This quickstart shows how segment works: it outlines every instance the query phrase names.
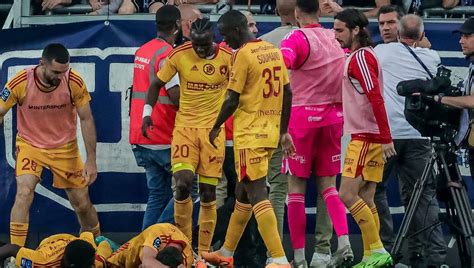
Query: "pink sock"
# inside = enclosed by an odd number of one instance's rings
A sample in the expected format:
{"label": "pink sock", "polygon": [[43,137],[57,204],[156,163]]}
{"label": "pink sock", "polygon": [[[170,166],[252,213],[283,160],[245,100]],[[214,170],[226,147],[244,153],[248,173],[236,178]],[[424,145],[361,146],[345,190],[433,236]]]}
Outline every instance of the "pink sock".
{"label": "pink sock", "polygon": [[327,209],[335,230],[337,237],[344,235],[348,235],[348,226],[347,221],[346,210],[344,205],[338,196],[338,192],[335,187],[330,187],[323,191],[323,197],[326,204]]}
{"label": "pink sock", "polygon": [[305,235],[306,225],[305,202],[305,198],[304,194],[296,193],[288,194],[288,222],[291,240],[293,249],[305,249]]}

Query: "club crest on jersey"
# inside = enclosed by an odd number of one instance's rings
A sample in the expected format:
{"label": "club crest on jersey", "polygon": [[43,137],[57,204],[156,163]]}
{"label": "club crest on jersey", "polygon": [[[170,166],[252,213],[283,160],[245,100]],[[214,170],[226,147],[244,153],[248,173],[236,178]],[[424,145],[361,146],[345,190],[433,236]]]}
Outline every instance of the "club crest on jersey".
{"label": "club crest on jersey", "polygon": [[5,88],[1,91],[0,96],[1,94],[1,99],[5,102],[6,102],[11,94],[11,93],[8,88]]}
{"label": "club crest on jersey", "polygon": [[221,67],[220,65],[219,71],[220,69],[220,74],[222,75],[226,75],[228,71],[228,67],[226,65],[222,65]]}
{"label": "club crest on jersey", "polygon": [[156,247],[154,248],[159,249],[161,244],[161,240],[158,236],[153,242],[153,247]]}
{"label": "club crest on jersey", "polygon": [[33,267],[33,263],[30,259],[24,258],[22,258],[21,261],[20,267],[23,268],[31,268]]}
{"label": "club crest on jersey", "polygon": [[215,67],[211,64],[207,63],[209,64],[205,64],[203,67],[204,74],[205,72],[207,75],[211,75],[215,73]]}

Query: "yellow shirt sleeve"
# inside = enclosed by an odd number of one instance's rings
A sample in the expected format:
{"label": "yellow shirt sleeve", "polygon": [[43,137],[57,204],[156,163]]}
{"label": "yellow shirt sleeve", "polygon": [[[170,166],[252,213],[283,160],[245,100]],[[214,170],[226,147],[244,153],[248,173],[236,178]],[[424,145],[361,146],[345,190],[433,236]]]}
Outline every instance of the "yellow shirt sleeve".
{"label": "yellow shirt sleeve", "polygon": [[26,86],[27,82],[26,77],[26,71],[24,70],[18,73],[11,79],[9,81],[1,92],[0,95],[0,107],[4,110],[8,111],[10,109],[17,103],[21,103],[23,99],[26,95]]}
{"label": "yellow shirt sleeve", "polygon": [[177,69],[175,60],[177,56],[175,53],[170,59],[170,57],[166,58],[163,65],[160,69],[157,74],[158,79],[166,83],[170,81],[175,75],[177,73]]}
{"label": "yellow shirt sleeve", "polygon": [[73,70],[71,70],[69,76],[69,87],[71,92],[71,96],[73,103],[76,107],[81,107],[84,105],[89,103],[91,99],[91,97],[89,93],[83,80],[79,74]]}
{"label": "yellow shirt sleeve", "polygon": [[154,249],[158,251],[159,251],[161,243],[159,236],[151,234],[147,236],[143,244],[143,246],[146,246]]}
{"label": "yellow shirt sleeve", "polygon": [[33,264],[46,264],[48,260],[44,252],[37,251],[22,247],[17,254],[16,259],[16,266],[19,267],[33,267]]}
{"label": "yellow shirt sleeve", "polygon": [[228,88],[240,94],[243,92],[245,84],[247,80],[248,72],[248,68],[249,64],[246,61],[246,56],[245,51],[236,51],[233,57],[232,67],[229,80]]}

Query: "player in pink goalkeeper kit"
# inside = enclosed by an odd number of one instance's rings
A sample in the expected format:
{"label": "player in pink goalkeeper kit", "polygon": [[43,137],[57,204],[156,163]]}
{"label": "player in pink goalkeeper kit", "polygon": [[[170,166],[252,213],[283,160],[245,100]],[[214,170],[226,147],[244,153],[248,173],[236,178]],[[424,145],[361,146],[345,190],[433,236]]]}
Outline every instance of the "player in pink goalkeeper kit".
{"label": "player in pink goalkeeper kit", "polygon": [[305,202],[306,180],[313,174],[316,178],[316,183],[318,190],[323,196],[338,239],[338,249],[334,255],[332,262],[337,265],[352,261],[353,255],[348,236],[347,220],[344,205],[339,198],[335,185],[335,177],[340,171],[341,142],[343,121],[342,108],[342,84],[345,55],[332,30],[324,29],[318,22],[318,6],[317,1],[297,1],[296,17],[302,28],[291,32],[281,43],[282,52],[286,66],[291,70],[290,81],[293,91],[293,102],[289,128],[289,132],[296,147],[296,154],[283,160],[283,171],[289,174],[288,197],[288,220],[292,245],[295,252],[295,266],[305,265]]}

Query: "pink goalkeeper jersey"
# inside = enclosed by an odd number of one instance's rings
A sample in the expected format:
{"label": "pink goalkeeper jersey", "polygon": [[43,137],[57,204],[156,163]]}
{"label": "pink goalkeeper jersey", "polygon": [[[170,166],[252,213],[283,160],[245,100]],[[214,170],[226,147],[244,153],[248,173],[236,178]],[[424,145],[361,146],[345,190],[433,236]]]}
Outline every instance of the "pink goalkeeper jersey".
{"label": "pink goalkeeper jersey", "polygon": [[332,30],[322,28],[320,24],[313,24],[291,32],[281,43],[282,52],[286,66],[291,70],[290,81],[293,92],[293,102],[292,115],[290,121],[290,127],[319,127],[343,122],[342,121],[342,85],[345,57],[344,52],[336,40]]}

